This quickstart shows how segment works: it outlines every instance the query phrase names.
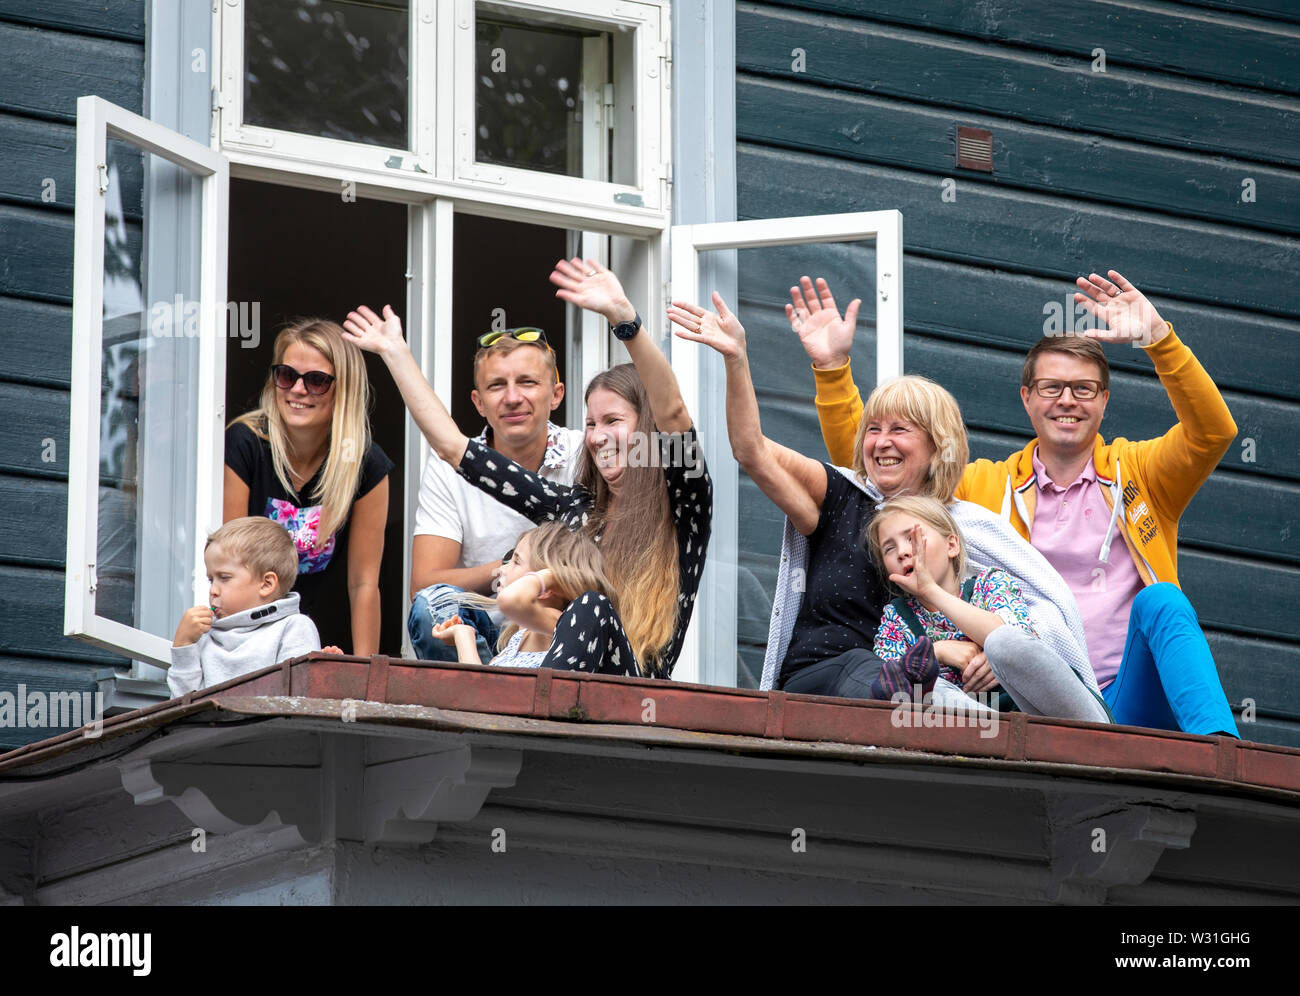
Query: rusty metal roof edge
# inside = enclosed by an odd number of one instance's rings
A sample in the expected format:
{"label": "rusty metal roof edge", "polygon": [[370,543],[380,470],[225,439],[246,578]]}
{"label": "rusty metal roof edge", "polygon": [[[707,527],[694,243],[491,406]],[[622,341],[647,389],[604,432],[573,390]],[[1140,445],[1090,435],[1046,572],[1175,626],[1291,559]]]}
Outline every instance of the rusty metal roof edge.
{"label": "rusty metal roof edge", "polygon": [[[530,736],[604,743],[619,741],[651,747],[668,747],[785,756],[794,759],[840,760],[878,764],[890,763],[1024,772],[1097,781],[1125,782],[1207,790],[1219,794],[1295,804],[1300,802],[1300,793],[1258,784],[1186,773],[942,753],[825,741],[805,741],[686,730],[672,727],[571,721],[444,709],[432,706],[354,701],[355,723],[459,732]],[[111,739],[167,725],[207,712],[288,720],[343,720],[344,700],[281,696],[209,697],[206,690],[200,698],[186,697],[116,717]],[[104,737],[90,740],[77,730],[0,756],[0,773],[20,767],[36,766],[77,750],[79,745],[97,745],[111,738],[106,725]]]}

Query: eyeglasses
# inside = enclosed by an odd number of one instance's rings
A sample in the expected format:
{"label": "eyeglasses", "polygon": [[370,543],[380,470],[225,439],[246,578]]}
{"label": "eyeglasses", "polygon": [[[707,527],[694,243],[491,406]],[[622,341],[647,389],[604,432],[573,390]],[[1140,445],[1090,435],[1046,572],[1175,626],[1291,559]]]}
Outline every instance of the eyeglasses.
{"label": "eyeglasses", "polygon": [[535,327],[521,327],[489,332],[479,336],[477,341],[480,348],[490,347],[504,337],[510,337],[522,342],[531,343],[539,343],[549,349],[551,348],[547,340],[543,329]]}
{"label": "eyeglasses", "polygon": [[512,548],[502,556],[501,561],[503,566],[509,564],[511,561],[515,552],[515,548]]}
{"label": "eyeglasses", "polygon": [[309,371],[305,373],[301,373],[294,368],[285,364],[276,364],[271,367],[271,372],[276,386],[283,390],[291,390],[301,378],[307,392],[312,395],[317,396],[327,393],[330,387],[335,380],[335,376],[321,371]]}
{"label": "eyeglasses", "polygon": [[1053,380],[1036,380],[1030,385],[1041,398],[1054,399],[1061,397],[1065,389],[1069,389],[1074,400],[1090,400],[1096,398],[1102,388],[1100,382],[1095,380],[1067,381]]}

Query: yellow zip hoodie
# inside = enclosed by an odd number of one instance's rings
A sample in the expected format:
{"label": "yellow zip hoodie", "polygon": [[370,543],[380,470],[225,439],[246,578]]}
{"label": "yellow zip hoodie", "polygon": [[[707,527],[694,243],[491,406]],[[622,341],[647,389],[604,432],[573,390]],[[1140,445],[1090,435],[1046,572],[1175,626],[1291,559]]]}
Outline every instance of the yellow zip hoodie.
{"label": "yellow zip hoodie", "polygon": [[[1179,421],[1158,439],[1131,441],[1120,437],[1107,444],[1099,434],[1094,445],[1093,463],[1112,515],[1104,543],[1097,554],[1106,563],[1118,524],[1144,584],[1164,581],[1177,584],[1177,534],[1180,515],[1236,437],[1237,427],[1213,380],[1170,326],[1169,334],[1147,348]],[[967,466],[954,498],[973,501],[1003,516],[1028,540],[1037,496],[1032,458],[1037,439],[1003,461],[978,460]],[[824,440],[833,463],[851,466],[857,426],[863,406],[847,363],[841,368],[814,371],[817,387],[816,403]]]}

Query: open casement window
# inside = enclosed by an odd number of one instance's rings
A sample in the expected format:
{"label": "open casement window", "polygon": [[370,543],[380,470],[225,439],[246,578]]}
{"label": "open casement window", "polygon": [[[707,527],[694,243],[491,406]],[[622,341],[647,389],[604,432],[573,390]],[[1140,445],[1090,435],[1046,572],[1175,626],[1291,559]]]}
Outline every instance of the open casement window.
{"label": "open casement window", "polygon": [[630,235],[659,227],[657,216],[669,206],[669,12],[664,0],[303,0],[225,0],[216,6],[221,74],[213,105],[220,111],[220,147],[238,165],[302,173],[533,212],[554,213],[567,206]]}
{"label": "open casement window", "polygon": [[[690,629],[673,676],[677,680],[737,686],[738,632],[738,602],[753,588],[759,601],[765,596],[751,573],[743,566],[738,536],[744,517],[758,518],[738,495],[738,468],[731,454],[725,419],[725,374],[722,362],[712,350],[675,340],[671,361],[685,401],[695,418],[714,485],[714,523],[708,559]],[[876,383],[903,373],[902,216],[898,211],[884,211],[676,226],[671,229],[671,299],[695,302],[709,309],[711,287],[701,283],[701,265],[738,250],[766,250],[817,243],[874,242],[874,273],[859,273],[853,285],[868,288],[874,278],[875,369]],[[746,326],[749,339],[749,362],[756,384],[773,359],[755,344],[754,333],[759,314],[728,300]],[[873,304],[867,293],[843,294],[844,286],[838,287],[843,297],[861,296],[864,300],[860,329]],[[801,270],[794,270],[796,276],[771,289],[778,299]],[[771,320],[784,325],[780,304],[773,304]],[[804,380],[798,389],[786,388],[786,395],[811,390]],[[766,635],[766,611],[754,614]],[[761,513],[769,512],[770,503],[760,495]],[[764,543],[772,540],[764,523]],[[812,394],[807,395],[807,410],[812,408]],[[788,370],[774,372],[780,380]],[[772,593],[766,592],[768,610]],[[727,263],[734,273],[734,258]],[[841,310],[849,302],[837,301]]]}
{"label": "open casement window", "polygon": [[[206,536],[221,523],[223,404],[226,320],[225,291],[228,171],[225,160],[205,147],[95,96],[78,101],[71,419],[65,632],[143,662],[166,664],[175,628],[185,609],[208,601],[208,587],[202,556]],[[157,678],[152,668],[136,677]]]}

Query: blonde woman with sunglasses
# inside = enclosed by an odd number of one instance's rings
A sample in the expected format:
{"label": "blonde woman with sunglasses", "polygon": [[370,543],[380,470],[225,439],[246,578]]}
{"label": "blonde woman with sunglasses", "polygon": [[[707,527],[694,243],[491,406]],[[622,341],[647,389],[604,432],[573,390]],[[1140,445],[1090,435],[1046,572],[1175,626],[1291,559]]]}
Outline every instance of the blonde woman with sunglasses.
{"label": "blonde woman with sunglasses", "polygon": [[316,623],[324,645],[336,645],[362,657],[378,653],[381,611],[378,582],[388,508],[388,475],[394,464],[370,437],[370,387],[361,350],[346,341],[339,324],[312,318],[295,323],[279,332],[258,408],[235,419],[227,430],[225,450],[224,521],[247,516],[264,516],[285,526],[298,551],[298,575],[293,589],[301,596],[301,611]]}

